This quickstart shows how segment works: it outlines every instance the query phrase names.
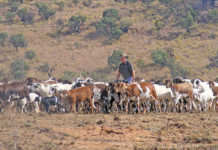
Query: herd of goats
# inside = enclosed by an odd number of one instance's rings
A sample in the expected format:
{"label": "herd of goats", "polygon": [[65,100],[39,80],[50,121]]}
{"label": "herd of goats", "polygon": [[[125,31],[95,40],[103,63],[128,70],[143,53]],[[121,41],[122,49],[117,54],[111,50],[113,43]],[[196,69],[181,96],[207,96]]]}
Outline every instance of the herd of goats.
{"label": "herd of goats", "polygon": [[72,112],[95,113],[104,113],[121,112],[134,113],[157,112],[190,112],[195,111],[199,112],[204,111],[217,111],[218,105],[217,101],[218,95],[218,83],[214,81],[204,81],[200,79],[185,79],[181,77],[178,77],[170,80],[160,81],[147,81],[143,80],[135,81],[129,84],[122,81],[116,81],[108,83],[106,82],[96,82],[90,78],[78,78],[71,82],[66,80],[58,80],[51,78],[45,81],[40,80],[36,78],[28,78],[23,81],[12,81],[0,83],[0,113],[9,110],[14,110],[21,113],[28,112],[43,112],[53,113],[57,112],[66,113]]}

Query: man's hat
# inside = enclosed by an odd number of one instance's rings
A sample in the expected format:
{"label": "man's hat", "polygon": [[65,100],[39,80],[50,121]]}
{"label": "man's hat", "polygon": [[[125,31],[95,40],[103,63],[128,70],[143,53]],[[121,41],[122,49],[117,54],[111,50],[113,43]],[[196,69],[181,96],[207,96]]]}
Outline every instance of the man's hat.
{"label": "man's hat", "polygon": [[121,59],[123,57],[128,58],[128,55],[124,53],[120,55]]}

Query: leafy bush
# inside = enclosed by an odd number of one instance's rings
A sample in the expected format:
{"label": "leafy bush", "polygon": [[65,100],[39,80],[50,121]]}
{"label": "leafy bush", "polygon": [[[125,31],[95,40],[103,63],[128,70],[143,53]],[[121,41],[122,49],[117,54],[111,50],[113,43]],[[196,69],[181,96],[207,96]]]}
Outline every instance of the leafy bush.
{"label": "leafy bush", "polygon": [[70,71],[64,71],[64,75],[60,78],[64,80],[72,81],[73,78],[76,77],[77,73]]}
{"label": "leafy bush", "polygon": [[218,68],[218,51],[215,56],[209,58],[210,62],[206,67],[206,68],[210,69],[214,68]]}
{"label": "leafy bush", "polygon": [[0,43],[3,47],[4,45],[4,44],[8,36],[9,35],[5,32],[1,32],[3,33],[0,33]]}
{"label": "leafy bush", "polygon": [[27,42],[22,34],[15,34],[17,35],[12,35],[10,38],[10,42],[16,49],[17,52],[18,50],[18,48],[21,47],[26,47],[27,46]]}
{"label": "leafy bush", "polygon": [[118,10],[114,9],[108,9],[104,11],[103,14],[103,18],[114,18],[115,20],[119,20],[120,18]]}
{"label": "leafy bush", "polygon": [[84,6],[89,7],[91,6],[92,2],[92,0],[84,0],[83,3]]}
{"label": "leafy bush", "polygon": [[109,67],[113,70],[117,70],[119,66],[120,62],[121,54],[124,53],[120,50],[114,50],[111,56],[108,57],[108,63]]}
{"label": "leafy bush", "polygon": [[0,70],[0,80],[3,80],[5,76],[5,74],[3,70]]}
{"label": "leafy bush", "polygon": [[49,71],[50,67],[48,63],[44,64],[39,66],[39,71],[46,73]]}
{"label": "leafy bush", "polygon": [[7,12],[5,16],[5,18],[7,22],[7,23],[12,24],[14,21],[14,19],[16,15],[16,13],[12,12]]}
{"label": "leafy bush", "polygon": [[187,16],[180,20],[182,21],[180,23],[182,27],[185,28],[187,32],[190,32],[190,28],[194,23],[194,19],[191,13],[192,12],[188,12]]}
{"label": "leafy bush", "polygon": [[8,0],[8,3],[11,4],[16,2],[17,3],[21,3],[21,4],[25,1],[23,0]]}
{"label": "leafy bush", "polygon": [[188,71],[180,65],[179,64],[174,62],[175,61],[171,61],[171,63],[168,63],[168,66],[171,72],[172,77],[180,76],[184,77],[188,75]]}
{"label": "leafy bush", "polygon": [[96,32],[98,35],[102,35],[107,36],[111,41],[111,39],[115,39],[118,40],[123,33],[122,29],[125,30],[127,29],[124,27],[128,27],[123,25],[122,28],[116,23],[116,22],[121,19],[120,18],[117,10],[113,9],[109,9],[103,12],[103,18],[98,22],[94,24],[95,28],[96,28]]}
{"label": "leafy bush", "polygon": [[35,58],[36,55],[34,51],[30,50],[31,51],[27,51],[25,54],[25,58],[30,59],[30,60],[34,58]]}
{"label": "leafy bush", "polygon": [[55,15],[55,11],[51,9],[49,9],[49,8],[45,3],[39,2],[40,3],[36,3],[36,7],[38,8],[39,12],[39,14],[43,19],[48,20],[51,16]]}
{"label": "leafy bush", "polygon": [[81,29],[81,26],[84,25],[85,21],[86,21],[86,17],[84,16],[78,15],[80,16],[73,16],[69,19],[68,24],[68,32],[69,34],[76,33],[80,33]]}
{"label": "leafy bush", "polygon": [[158,1],[166,5],[168,5],[174,0],[160,0]]}
{"label": "leafy bush", "polygon": [[26,71],[29,70],[29,67],[23,59],[16,59],[13,63],[12,61],[10,68],[11,66],[11,72],[13,76],[14,79],[24,79],[26,74]]}
{"label": "leafy bush", "polygon": [[34,14],[30,12],[28,12],[26,8],[23,8],[19,10],[18,11],[17,13],[23,23],[24,22],[26,24],[32,24],[34,19]]}
{"label": "leafy bush", "polygon": [[17,2],[12,2],[10,8],[11,13],[12,12],[16,12],[17,11],[20,4]]}
{"label": "leafy bush", "polygon": [[158,64],[162,66],[166,66],[168,63],[168,54],[162,50],[157,50],[153,51],[151,55],[152,59],[156,65],[157,64]]}

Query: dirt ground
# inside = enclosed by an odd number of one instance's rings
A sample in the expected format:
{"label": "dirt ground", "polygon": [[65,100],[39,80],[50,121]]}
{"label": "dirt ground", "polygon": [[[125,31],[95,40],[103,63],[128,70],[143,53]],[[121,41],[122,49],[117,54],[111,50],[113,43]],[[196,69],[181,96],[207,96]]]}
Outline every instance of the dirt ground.
{"label": "dirt ground", "polygon": [[0,150],[74,150],[125,150],[164,149],[218,149],[218,113],[213,112],[201,113],[158,113],[134,114],[71,114],[51,114],[41,113],[37,114],[33,113],[23,114],[18,114],[10,112],[3,113],[0,113]]}

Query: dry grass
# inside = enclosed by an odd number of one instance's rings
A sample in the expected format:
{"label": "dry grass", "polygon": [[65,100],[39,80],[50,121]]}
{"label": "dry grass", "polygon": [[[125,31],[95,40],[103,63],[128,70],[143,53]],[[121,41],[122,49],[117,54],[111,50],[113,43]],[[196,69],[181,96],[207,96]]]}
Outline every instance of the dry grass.
{"label": "dry grass", "polygon": [[[126,5],[122,3],[117,3],[113,1],[103,0],[92,0],[92,7],[84,7],[81,1],[78,6],[74,6],[70,1],[63,1],[65,6],[63,11],[57,11],[55,16],[47,21],[40,21],[38,15],[36,15],[35,24],[23,26],[21,22],[10,25],[4,24],[0,24],[0,31],[6,32],[10,35],[18,33],[23,33],[28,42],[28,47],[24,49],[20,49],[18,53],[16,53],[13,47],[8,44],[4,47],[0,47],[1,53],[0,59],[2,62],[0,66],[4,71],[10,75],[9,68],[10,64],[15,58],[19,57],[23,58],[26,50],[34,50],[37,56],[35,60],[25,60],[30,64],[31,68],[28,72],[28,76],[38,77],[45,80],[47,77],[45,73],[40,73],[36,68],[43,63],[47,63],[52,66],[57,65],[54,75],[57,77],[61,77],[64,71],[69,70],[76,72],[87,71],[92,71],[98,68],[103,68],[107,66],[107,59],[114,49],[121,49],[130,55],[130,60],[135,64],[138,59],[143,59],[145,64],[148,64],[152,62],[150,55],[152,50],[159,48],[166,48],[170,47],[174,49],[176,61],[180,63],[191,72],[190,77],[200,77],[207,80],[213,79],[217,76],[218,70],[216,69],[208,71],[205,67],[209,62],[208,56],[213,56],[218,49],[217,39],[208,39],[206,35],[213,33],[218,35],[215,24],[210,24],[198,25],[197,30],[193,34],[201,33],[202,36],[190,37],[186,39],[181,34],[177,39],[170,41],[158,40],[153,36],[148,36],[147,31],[153,28],[155,19],[161,17],[157,15],[151,15],[157,13],[155,8],[159,8],[159,12],[167,9],[157,2],[152,3],[150,7],[144,6],[139,2],[137,3],[130,3]],[[123,35],[120,40],[116,41],[111,45],[102,45],[103,39],[99,38],[93,40],[86,38],[88,34],[96,30],[89,25],[102,17],[102,12],[109,8],[114,8],[118,9],[123,19],[132,22],[132,28],[137,30],[130,30],[129,33]],[[66,21],[70,16],[78,14],[84,15],[88,18],[85,27],[80,34],[76,34],[54,38],[49,37],[48,34],[55,33],[55,21],[60,18]],[[136,70],[137,75],[148,79],[155,77],[170,77],[170,71],[164,68],[159,70],[142,73],[137,67]],[[166,28],[163,32],[164,34],[169,32],[181,32],[180,28],[170,29]],[[35,1],[26,1],[23,6],[32,8]],[[52,4],[51,7],[56,9],[56,5]],[[52,2],[43,0],[43,2],[47,2],[51,4]],[[112,73],[110,78],[114,79]],[[79,44],[79,48],[74,46]],[[37,9],[35,9],[35,13],[37,13]]]}
{"label": "dry grass", "polygon": [[153,149],[202,149],[217,148],[218,144],[217,131],[218,133],[217,118],[217,113],[211,113],[186,113],[182,114],[176,113],[150,113],[142,115],[110,114],[111,115],[95,114],[55,114],[49,115],[45,113],[35,114],[26,114],[4,113],[0,113],[0,134],[1,132],[0,141],[1,149],[14,150],[16,144],[17,149],[26,150],[26,149],[33,150],[37,147],[38,150],[83,149],[102,149],[132,149],[136,150]]}

